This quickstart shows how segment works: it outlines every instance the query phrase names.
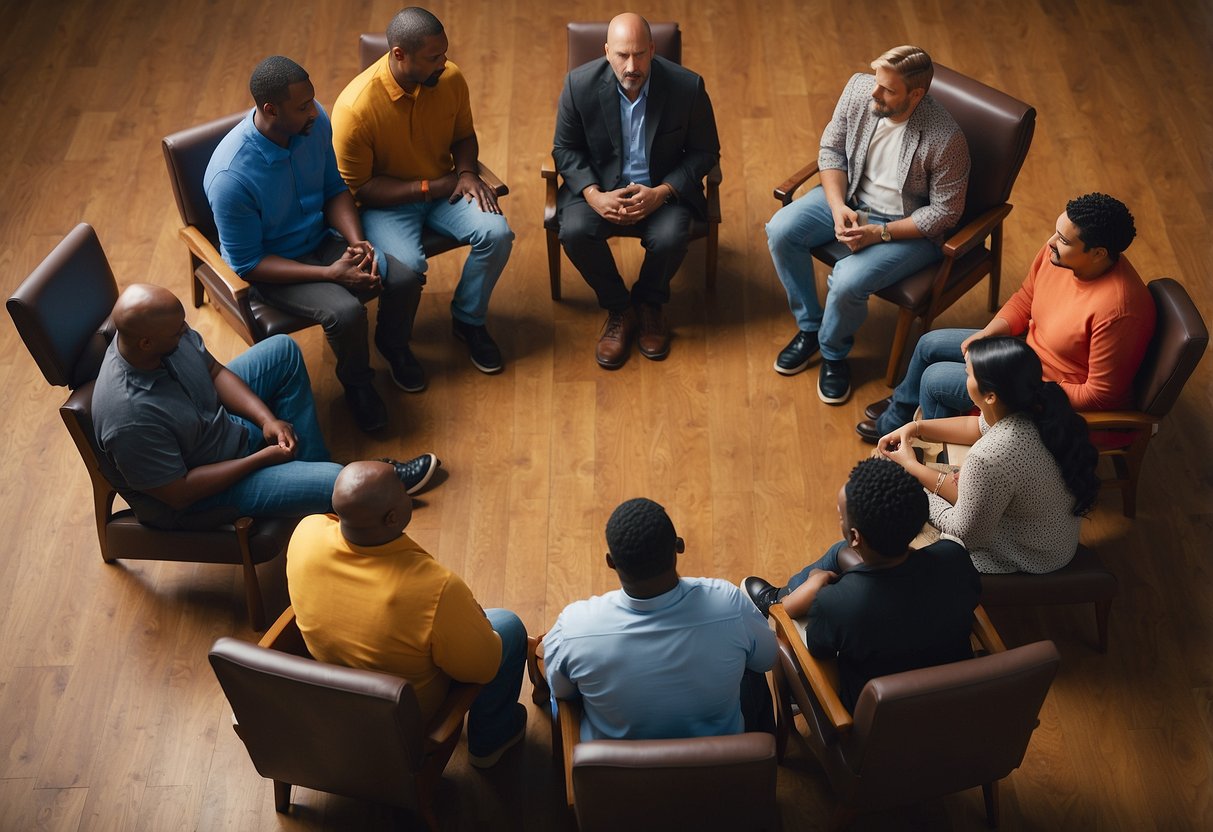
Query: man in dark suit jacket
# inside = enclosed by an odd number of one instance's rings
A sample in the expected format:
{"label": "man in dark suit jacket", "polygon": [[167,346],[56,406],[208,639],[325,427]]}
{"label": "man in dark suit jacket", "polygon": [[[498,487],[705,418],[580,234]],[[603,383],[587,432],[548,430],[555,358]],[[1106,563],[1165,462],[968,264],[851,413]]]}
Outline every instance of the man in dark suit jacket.
{"label": "man in dark suit jacket", "polygon": [[[701,76],[655,55],[649,23],[638,15],[630,13],[617,16],[609,24],[605,60],[588,63],[567,74],[560,101],[552,155],[564,181],[559,196],[560,239],[570,259],[596,293],[608,316],[595,352],[599,365],[612,370],[626,362],[632,337],[639,328],[639,351],[651,360],[663,360],[669,352],[669,333],[661,307],[669,300],[669,285],[687,250],[692,219],[707,214],[702,179],[719,160],[719,142],[712,107]],[[629,294],[607,245],[608,236],[638,236],[647,252],[638,279]]]}

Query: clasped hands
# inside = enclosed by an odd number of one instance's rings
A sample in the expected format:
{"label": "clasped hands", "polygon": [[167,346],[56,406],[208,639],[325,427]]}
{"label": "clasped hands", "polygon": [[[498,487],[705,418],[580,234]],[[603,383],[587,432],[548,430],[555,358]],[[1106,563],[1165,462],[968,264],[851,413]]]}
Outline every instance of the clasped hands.
{"label": "clasped hands", "polygon": [[328,279],[354,292],[362,292],[378,290],[381,286],[379,271],[373,247],[367,240],[350,242],[342,256],[327,267],[328,271]]}
{"label": "clasped hands", "polygon": [[832,210],[836,240],[842,243],[853,253],[858,251],[881,240],[881,229],[879,225],[869,224],[860,225],[859,213],[845,205]]}
{"label": "clasped hands", "polygon": [[603,218],[613,223],[621,225],[629,225],[637,223],[651,214],[664,204],[668,190],[662,186],[655,188],[635,183],[630,183],[625,187],[612,191],[588,190],[585,195],[586,202]]}

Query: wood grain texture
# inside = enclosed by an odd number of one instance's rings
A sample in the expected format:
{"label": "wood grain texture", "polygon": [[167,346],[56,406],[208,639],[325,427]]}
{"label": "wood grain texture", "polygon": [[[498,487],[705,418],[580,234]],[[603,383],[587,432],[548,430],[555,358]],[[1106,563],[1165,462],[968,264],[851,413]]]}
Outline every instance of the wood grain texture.
{"label": "wood grain texture", "polygon": [[[338,460],[437,451],[450,475],[419,501],[410,532],[442,561],[463,575],[484,605],[516,609],[532,633],[547,629],[567,602],[617,586],[603,559],[605,521],[618,501],[643,494],[665,504],[687,543],[684,574],[783,579],[837,539],[836,490],[867,449],[852,432],[865,404],[887,394],[881,380],[895,315],[875,300],[852,355],[856,392],[844,407],[824,407],[814,394],[815,369],[792,379],[774,374],[770,363],[795,330],[768,254],[763,226],[777,206],[770,190],[812,156],[844,81],[891,45],[914,41],[946,64],[1034,104],[1039,124],[1006,221],[1003,301],[1017,287],[1068,198],[1097,189],[1123,198],[1135,213],[1139,235],[1128,255],[1145,278],[1176,276],[1213,322],[1213,93],[1202,80],[1213,61],[1213,6],[1180,2],[927,0],[866,4],[816,1],[669,0],[640,11],[682,24],[685,62],[706,77],[722,139],[720,270],[716,293],[703,293],[703,243],[693,242],[667,310],[676,335],[666,362],[633,357],[619,372],[600,371],[592,357],[603,314],[566,258],[563,303],[548,300],[540,163],[548,153],[565,61],[563,26],[568,19],[607,19],[620,9],[599,0],[546,4],[524,0],[449,0],[432,6],[447,26],[451,56],[468,77],[483,159],[511,186],[503,205],[518,239],[493,300],[489,324],[507,356],[504,374],[482,377],[450,334],[449,305],[465,252],[433,259],[413,343],[431,378],[427,392],[410,396],[390,386],[378,355],[379,387],[393,412],[389,429],[371,438],[356,431],[333,374],[334,361],[318,328],[299,333],[330,447]],[[6,534],[0,579],[0,829],[389,829],[398,818],[388,809],[296,788],[290,816],[275,815],[271,786],[252,769],[205,655],[218,635],[256,640],[244,623],[242,583],[234,567],[128,561],[106,566],[98,553],[87,476],[56,413],[65,392],[47,387],[10,325],[0,326],[0,513]],[[247,107],[247,71],[266,54],[288,54],[307,68],[326,107],[358,70],[357,33],[382,29],[399,3],[146,0],[0,2],[0,109],[9,125],[0,152],[0,282],[9,293],[77,221],[94,224],[121,284],[149,280],[187,297],[187,259],[158,141],[168,133]],[[1151,444],[1142,475],[1137,520],[1122,518],[1117,493],[1105,495],[1081,533],[1120,580],[1107,656],[1096,654],[1090,607],[994,610],[994,622],[1009,645],[1054,637],[1064,659],[1023,766],[1002,785],[1003,829],[1213,829],[1213,512],[1213,361],[1206,358]],[[526,745],[488,774],[471,770],[461,744],[438,793],[438,811],[446,829],[569,829],[542,713],[533,709]],[[786,829],[823,828],[832,809],[827,782],[805,748],[794,743],[778,780]],[[984,814],[978,791],[859,819],[856,829],[978,828]],[[221,361],[244,347],[207,305],[187,315]],[[939,326],[980,326],[988,319],[981,288],[944,313]],[[272,616],[286,604],[282,563],[260,567]],[[624,276],[634,279],[643,253],[634,239],[611,242]]]}

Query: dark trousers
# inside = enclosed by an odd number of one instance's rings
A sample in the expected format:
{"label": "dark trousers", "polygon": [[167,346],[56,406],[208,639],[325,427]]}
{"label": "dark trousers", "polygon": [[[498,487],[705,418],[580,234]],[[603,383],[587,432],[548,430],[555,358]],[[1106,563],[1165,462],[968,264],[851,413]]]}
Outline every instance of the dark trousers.
{"label": "dark trousers", "polygon": [[[262,282],[253,285],[253,289],[267,303],[290,313],[316,321],[322,326],[336,359],[336,376],[345,387],[369,385],[374,377],[369,364],[368,321],[364,304],[374,297],[373,293],[356,293],[334,282],[308,282],[287,284]],[[377,319],[376,344],[380,351],[390,355],[408,346],[421,294],[422,282],[416,273],[394,260],[385,260],[380,252],[380,272],[382,284]],[[346,240],[331,234],[314,252],[296,259],[310,265],[328,265],[339,259],[347,248]]]}
{"label": "dark trousers", "polygon": [[776,728],[771,692],[766,680],[766,674],[748,670],[744,671],[741,683],[740,702],[746,732],[764,732],[775,734]]}
{"label": "dark trousers", "polygon": [[[577,198],[561,209],[559,238],[570,260],[597,295],[599,306],[613,312],[624,311],[631,303],[666,304],[670,296],[669,285],[684,258],[689,244],[692,218],[691,210],[679,204],[664,205],[635,225],[618,225],[603,218],[583,199]],[[630,293],[620,275],[606,241],[613,236],[639,237],[646,252],[639,276]]]}

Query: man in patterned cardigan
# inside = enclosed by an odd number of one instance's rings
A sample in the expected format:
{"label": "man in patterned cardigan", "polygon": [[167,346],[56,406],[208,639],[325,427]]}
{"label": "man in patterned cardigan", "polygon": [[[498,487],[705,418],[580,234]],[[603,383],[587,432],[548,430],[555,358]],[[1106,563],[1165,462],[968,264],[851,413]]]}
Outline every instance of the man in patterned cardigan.
{"label": "man in patterned cardigan", "polygon": [[[773,368],[782,375],[795,375],[806,368],[814,352],[822,351],[817,394],[826,404],[841,405],[850,395],[850,374],[846,360],[856,331],[865,319],[868,296],[942,258],[940,244],[962,216],[970,166],[966,139],[951,115],[927,94],[934,70],[931,58],[922,49],[909,45],[893,48],[871,63],[875,75],[858,73],[850,79],[823,134],[819,154],[821,184],[774,215],[766,227],[772,258],[798,326],[798,333],[780,353]],[[833,268],[824,309],[817,299],[810,249],[836,239],[852,251]]]}

